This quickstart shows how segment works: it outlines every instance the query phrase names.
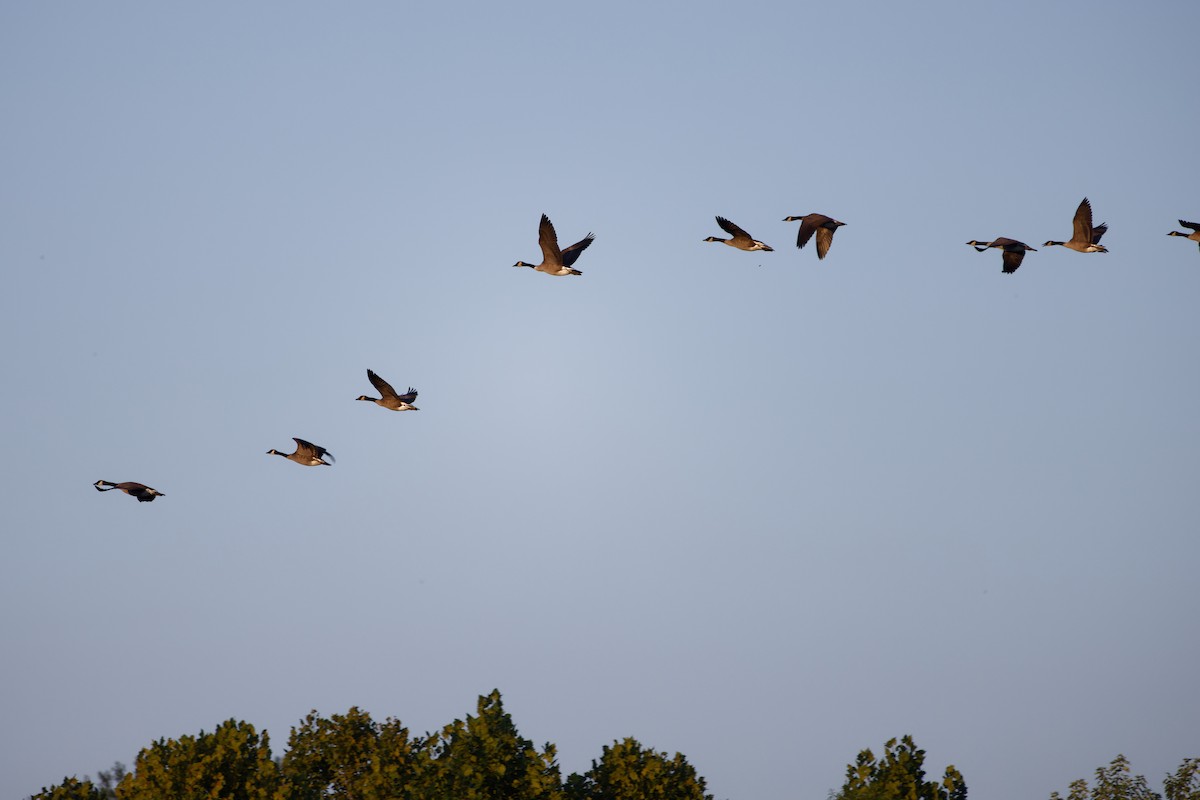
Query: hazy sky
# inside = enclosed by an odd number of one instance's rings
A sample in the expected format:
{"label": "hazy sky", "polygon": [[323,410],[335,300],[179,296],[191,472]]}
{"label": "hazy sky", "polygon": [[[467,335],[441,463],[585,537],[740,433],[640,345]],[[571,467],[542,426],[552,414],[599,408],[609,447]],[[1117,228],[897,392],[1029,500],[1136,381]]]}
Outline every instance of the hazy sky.
{"label": "hazy sky", "polygon": [[[618,737],[689,757],[719,799],[824,798],[859,750],[911,732],[934,774],[955,763],[976,800],[1044,798],[1123,752],[1153,783],[1199,750],[1200,251],[1166,232],[1200,216],[1198,4],[1181,0],[1136,7],[1118,2],[895,3],[4,3],[0,8],[0,237],[5,499],[0,585],[0,796],[16,797],[134,756],[154,739],[196,733],[233,716],[269,730],[277,754],[302,715],[358,707],[426,732],[468,713],[495,686],[525,737],[557,743],[564,774],[582,770]],[[537,218],[545,212],[566,244],[596,233],[573,279],[510,268],[538,259]],[[1107,256],[1039,245],[1070,236],[1073,210],[1086,194],[1110,229]],[[817,211],[846,222],[822,263],[782,218]],[[394,413],[363,402],[367,368],[419,393],[420,412]],[[1014,276],[963,243],[1002,235],[1039,247]],[[755,254],[703,242],[719,213],[777,249]],[[299,436],[330,448],[337,466],[307,469],[266,454]],[[145,482],[167,495],[150,505],[90,487],[98,479]]]}

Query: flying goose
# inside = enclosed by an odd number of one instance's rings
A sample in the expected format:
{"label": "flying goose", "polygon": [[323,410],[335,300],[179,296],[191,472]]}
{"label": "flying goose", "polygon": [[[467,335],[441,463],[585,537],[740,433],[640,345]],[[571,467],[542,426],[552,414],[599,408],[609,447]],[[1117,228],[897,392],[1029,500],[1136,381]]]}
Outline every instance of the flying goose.
{"label": "flying goose", "polygon": [[[279,452],[273,448],[266,453],[277,455],[305,466],[327,465],[336,460],[326,449],[301,439],[292,437],[296,444],[296,451],[290,454]],[[330,462],[323,461],[324,456],[329,456]]]}
{"label": "flying goose", "polygon": [[717,216],[716,220],[719,226],[733,237],[728,240],[710,236],[702,241],[709,242],[720,242],[745,251],[755,251],[760,250],[773,252],[773,248],[758,240],[753,239],[747,232],[735,224],[721,216]]}
{"label": "flying goose", "polygon": [[1044,247],[1059,245],[1083,253],[1107,253],[1108,249],[1100,244],[1100,239],[1108,230],[1107,223],[1092,227],[1092,208],[1089,200],[1085,197],[1077,208],[1073,221],[1073,231],[1072,238],[1067,242],[1055,241],[1048,241],[1044,243]]}
{"label": "flying goose", "polygon": [[594,234],[590,233],[582,240],[560,251],[554,226],[546,215],[542,213],[539,226],[539,242],[543,255],[543,261],[536,266],[522,261],[515,262],[514,267],[529,267],[547,274],[556,276],[581,275],[581,271],[571,268],[581,254],[594,240]]}
{"label": "flying goose", "polygon": [[1020,266],[1027,250],[1036,252],[1036,249],[1016,240],[1002,237],[989,242],[981,242],[973,240],[965,243],[974,247],[979,252],[983,252],[989,248],[995,247],[1002,249],[1003,273],[1008,274],[1014,273]]}
{"label": "flying goose", "polygon": [[802,216],[790,216],[784,219],[785,222],[801,221],[796,244],[797,248],[803,249],[815,232],[818,258],[823,260],[831,245],[833,236],[838,227],[846,224],[822,214],[813,213]]}
{"label": "flying goose", "polygon": [[399,395],[392,386],[368,368],[367,373],[369,379],[376,389],[382,396],[378,398],[369,397],[365,395],[360,396],[355,400],[372,402],[387,409],[399,411],[412,410],[420,410],[412,404],[418,395],[418,391],[409,386],[407,394]]}
{"label": "flying goose", "polygon": [[1166,235],[1183,237],[1196,242],[1200,245],[1200,224],[1181,220],[1179,222],[1181,226],[1193,229],[1191,234],[1175,231],[1171,231]]}
{"label": "flying goose", "polygon": [[152,488],[138,482],[127,482],[115,483],[99,479],[94,485],[97,490],[103,492],[116,489],[136,498],[140,502],[151,502],[157,497],[166,495]]}

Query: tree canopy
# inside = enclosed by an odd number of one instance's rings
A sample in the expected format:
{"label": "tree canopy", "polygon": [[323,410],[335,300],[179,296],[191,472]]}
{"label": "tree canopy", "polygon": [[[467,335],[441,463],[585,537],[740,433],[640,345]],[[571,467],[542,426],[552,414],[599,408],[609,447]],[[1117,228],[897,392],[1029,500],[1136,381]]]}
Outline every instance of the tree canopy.
{"label": "tree canopy", "polygon": [[178,740],[160,739],[138,753],[133,772],[126,775],[115,789],[119,800],[161,800],[165,798],[190,798],[212,800],[283,800],[282,782],[277,764],[273,761],[267,733],[258,734],[252,725],[231,719],[218,726],[212,732],[181,736]]}
{"label": "tree canopy", "polygon": [[[414,737],[397,718],[376,721],[358,707],[324,718],[314,710],[291,729],[287,750],[279,759],[272,756],[268,734],[237,720],[224,721],[210,732],[158,740],[140,751],[130,773],[120,761],[98,775],[98,782],[71,777],[32,796],[32,800],[398,800],[713,800],[705,781],[681,753],[658,752],[629,737],[606,746],[587,771],[562,778],[554,744],[537,745],[521,736],[497,689],[477,699],[476,712],[435,732]],[[907,735],[886,742],[881,758],[865,748],[847,768],[843,787],[829,793],[829,800],[968,800],[965,779],[954,766],[947,766],[940,781],[926,780],[924,751]],[[1053,791],[1049,800],[1163,800],[1140,775],[1133,775],[1128,759],[1119,754],[1109,765],[1096,770],[1093,785],[1082,779],[1071,782],[1066,798]],[[1200,800],[1200,758],[1188,758],[1164,782],[1165,800]]]}
{"label": "tree canopy", "polygon": [[[1108,766],[1097,768],[1093,785],[1089,787],[1086,779],[1078,779],[1070,783],[1066,800],[1162,800],[1162,796],[1150,789],[1145,776],[1133,774],[1130,763],[1124,755],[1118,754]],[[1175,773],[1167,775],[1164,781],[1165,800],[1200,800],[1200,758],[1186,758]],[[1056,790],[1050,794],[1050,800],[1065,800]]]}
{"label": "tree canopy", "polygon": [[835,800],[967,800],[967,788],[962,776],[954,766],[947,766],[941,782],[926,781],[923,765],[926,752],[917,747],[911,736],[906,735],[901,740],[893,739],[886,742],[883,758],[878,760],[869,748],[861,751],[855,762],[847,767],[846,780],[841,790],[830,796]]}
{"label": "tree canopy", "polygon": [[282,771],[290,800],[318,800],[329,797],[363,800],[376,797],[401,798],[408,796],[408,788],[414,781],[418,743],[409,739],[409,731],[397,720],[389,718],[380,724],[356,707],[351,707],[346,714],[323,718],[312,712],[291,732],[288,751],[282,760]]}
{"label": "tree canopy", "polygon": [[443,728],[441,732],[425,741],[419,752],[421,781],[427,797],[452,797],[461,800],[561,800],[561,782],[554,745],[547,743],[541,752],[528,740],[520,736],[510,716],[503,709],[499,692],[494,690],[490,695],[478,699],[476,717],[468,715],[465,721],[456,720]]}
{"label": "tree canopy", "polygon": [[356,707],[325,718],[313,710],[291,730],[286,753],[274,760],[267,734],[246,723],[230,719],[209,732],[156,741],[138,753],[132,772],[125,773],[123,764],[101,774],[100,785],[72,777],[33,796],[32,800],[160,800],[164,798],[211,800],[459,800],[711,800],[703,791],[705,783],[680,753],[671,756],[646,748],[631,737],[606,748],[588,772],[562,780],[554,744],[537,745],[521,736],[511,716],[504,710],[499,690],[478,698],[476,713],[446,725],[440,731],[414,737],[397,718],[378,722]]}
{"label": "tree canopy", "polygon": [[712,800],[712,795],[705,794],[706,784],[682,754],[677,753],[672,757],[645,748],[631,737],[605,747],[600,760],[592,762],[592,768],[584,775],[572,775],[567,784],[566,800]]}

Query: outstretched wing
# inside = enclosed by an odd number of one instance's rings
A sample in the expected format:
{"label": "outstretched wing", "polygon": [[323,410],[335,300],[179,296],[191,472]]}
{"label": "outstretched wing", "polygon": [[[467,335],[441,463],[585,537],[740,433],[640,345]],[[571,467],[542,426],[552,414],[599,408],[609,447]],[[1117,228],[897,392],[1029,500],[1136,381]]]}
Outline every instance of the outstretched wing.
{"label": "outstretched wing", "polygon": [[585,238],[561,251],[562,264],[567,267],[572,266],[586,248],[594,241],[594,234],[590,233]]}
{"label": "outstretched wing", "polygon": [[1025,251],[1018,249],[1008,250],[1010,249],[1004,249],[1002,259],[1003,265],[1002,272],[1008,274],[1014,273],[1020,266],[1025,255]]}
{"label": "outstretched wing", "polygon": [[720,216],[716,216],[716,221],[721,228],[736,238],[753,239],[747,232],[727,219]]}
{"label": "outstretched wing", "polygon": [[557,239],[557,235],[554,226],[546,215],[542,214],[539,227],[539,244],[543,253],[543,261],[550,264],[560,264],[562,258]]}
{"label": "outstretched wing", "polygon": [[397,398],[401,402],[409,404],[413,403],[416,399],[418,395],[418,391],[411,387],[409,387],[407,393],[403,395],[398,395]]}
{"label": "outstretched wing", "polygon": [[802,249],[817,231],[820,225],[820,221],[816,218],[820,215],[810,214],[802,218],[802,223],[798,232],[796,246]]}
{"label": "outstretched wing", "polygon": [[1072,240],[1084,244],[1093,243],[1092,209],[1089,200],[1085,197],[1078,207],[1073,220],[1073,233]]}
{"label": "outstretched wing", "polygon": [[325,448],[314,444],[296,437],[292,437],[297,446],[297,455],[305,455],[319,459],[323,459],[327,456],[331,462],[337,460]]}
{"label": "outstretched wing", "polygon": [[819,259],[823,259],[830,248],[835,229],[821,226],[816,230],[816,246]]}
{"label": "outstretched wing", "polygon": [[1179,220],[1180,225],[1187,227],[1195,231],[1200,232],[1200,224],[1183,220]]}
{"label": "outstretched wing", "polygon": [[367,369],[367,374],[370,381],[373,385],[381,394],[384,398],[389,397],[395,397],[397,394],[392,386],[371,370]]}
{"label": "outstretched wing", "polygon": [[1099,245],[1101,239],[1108,230],[1108,226],[1105,222],[1100,225],[1092,228],[1091,243]]}

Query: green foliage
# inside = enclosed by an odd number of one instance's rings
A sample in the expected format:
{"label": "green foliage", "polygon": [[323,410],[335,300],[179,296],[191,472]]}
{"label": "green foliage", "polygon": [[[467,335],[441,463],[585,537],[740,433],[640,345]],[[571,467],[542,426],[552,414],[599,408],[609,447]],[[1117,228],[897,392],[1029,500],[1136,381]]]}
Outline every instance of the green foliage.
{"label": "green foliage", "polygon": [[[1124,755],[1119,755],[1106,767],[1098,768],[1095,773],[1095,784],[1090,790],[1086,780],[1078,779],[1070,784],[1067,800],[1161,800],[1161,797],[1150,789],[1144,777],[1132,775],[1128,760]],[[1052,792],[1050,800],[1063,800],[1057,792]]]}
{"label": "green foliage", "polygon": [[1164,792],[1167,800],[1200,800],[1200,758],[1189,758],[1184,760],[1174,775],[1168,775],[1164,781]]}
{"label": "green foliage", "polygon": [[419,751],[421,798],[452,798],[459,800],[562,800],[561,780],[554,746],[548,742],[540,753],[530,741],[519,735],[510,715],[504,712],[499,691],[495,689],[491,694],[478,700],[476,717],[468,715],[465,721],[457,720],[423,743]]}
{"label": "green foliage", "polygon": [[289,750],[282,762],[282,770],[287,786],[289,800],[317,800],[329,796],[351,800],[396,800],[410,796],[415,782],[416,758],[415,743],[409,740],[408,730],[391,717],[383,723],[374,722],[367,713],[353,706],[346,714],[324,719],[311,712],[300,725],[291,731]]}
{"label": "green foliage", "polygon": [[885,745],[885,753],[882,760],[877,760],[869,749],[860,752],[855,763],[847,767],[846,780],[840,792],[830,795],[835,800],[967,800],[967,788],[961,774],[952,766],[947,766],[941,782],[926,781],[923,766],[925,751],[918,749],[910,736],[906,735],[901,740],[891,739]]}
{"label": "green foliage", "polygon": [[259,800],[283,800],[282,782],[277,765],[271,758],[268,736],[265,732],[260,737],[249,723],[228,720],[210,733],[201,732],[198,736],[183,736],[178,740],[161,739],[139,752],[133,773],[126,775],[117,788],[117,796],[122,800]]}
{"label": "green foliage", "polygon": [[510,715],[504,710],[499,691],[478,699],[476,714],[453,722],[434,734],[413,738],[397,719],[378,722],[356,707],[327,719],[311,711],[291,732],[287,753],[278,761],[272,760],[268,737],[246,723],[228,720],[209,733],[156,741],[139,753],[131,774],[119,762],[109,771],[101,771],[98,786],[86,779],[66,778],[60,785],[43,790],[31,800],[710,800],[704,781],[680,753],[672,757],[644,748],[632,738],[608,746],[589,772],[562,781],[553,743],[539,748],[520,735]]}
{"label": "green foliage", "polygon": [[584,775],[573,774],[567,781],[565,793],[568,800],[712,800],[712,796],[705,794],[706,783],[681,754],[677,753],[672,757],[644,747],[634,739],[628,738],[604,747],[600,762],[593,761],[591,769]]}
{"label": "green foliage", "polygon": [[[321,718],[313,711],[291,731],[288,753],[278,762],[272,760],[267,732],[258,735],[252,725],[230,719],[211,732],[155,742],[138,754],[133,774],[119,762],[99,774],[98,783],[71,777],[32,796],[30,800],[387,800],[711,800],[704,781],[681,753],[670,757],[629,738],[606,747],[588,772],[561,780],[554,744],[546,743],[541,751],[520,735],[510,715],[504,711],[499,690],[478,699],[476,715],[452,722],[437,733],[413,739],[399,721],[391,718],[379,723],[354,706],[343,715]],[[960,772],[948,765],[940,782],[925,781],[924,753],[906,736],[886,742],[882,759],[865,749],[846,770],[846,782],[829,800],[967,800],[967,788]],[[1107,767],[1097,768],[1093,787],[1084,778],[1071,783],[1066,798],[1053,791],[1050,800],[1162,800],[1141,775],[1132,775],[1128,759],[1119,754]],[[1187,758],[1164,782],[1165,800],[1200,800],[1200,758]]]}
{"label": "green foliage", "polygon": [[104,800],[107,796],[101,789],[95,786],[87,779],[81,781],[74,777],[65,777],[61,783],[49,788],[43,787],[40,792],[32,796],[29,800]]}
{"label": "green foliage", "polygon": [[[1070,783],[1066,800],[1162,800],[1162,796],[1150,789],[1144,776],[1132,774],[1128,758],[1119,754],[1109,765],[1096,770],[1094,784],[1090,789],[1086,780],[1079,779]],[[1174,774],[1165,777],[1164,786],[1167,800],[1200,800],[1200,758],[1189,758],[1184,760]],[[1064,800],[1056,790],[1050,794],[1051,800]]]}

